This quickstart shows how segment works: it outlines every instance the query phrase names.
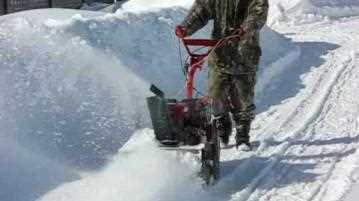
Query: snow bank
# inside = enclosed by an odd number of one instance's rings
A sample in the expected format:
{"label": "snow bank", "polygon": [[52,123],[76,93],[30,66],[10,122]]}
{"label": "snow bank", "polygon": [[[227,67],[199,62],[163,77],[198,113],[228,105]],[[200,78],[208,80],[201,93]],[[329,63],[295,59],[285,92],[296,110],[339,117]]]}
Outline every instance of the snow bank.
{"label": "snow bank", "polygon": [[321,15],[331,17],[346,17],[355,15],[359,15],[359,1],[355,0],[301,0],[296,6],[292,8],[292,12],[301,12],[307,14]]}
{"label": "snow bank", "polygon": [[168,0],[151,0],[149,4],[149,0],[130,0],[121,5],[119,12],[120,11],[124,11],[139,12],[143,11],[145,12],[149,10],[159,10],[164,8],[177,7],[188,8],[193,4],[194,0],[182,0],[178,1]]}
{"label": "snow bank", "polygon": [[[79,36],[92,46],[108,51],[120,58],[121,62],[132,70],[137,75],[149,83],[153,83],[157,85],[166,92],[168,96],[173,96],[182,91],[181,85],[183,85],[184,81],[182,70],[180,66],[181,62],[178,53],[179,42],[176,38],[173,32],[173,27],[181,21],[186,14],[186,10],[179,8],[171,8],[158,10],[155,7],[154,11],[143,11],[139,12],[125,11],[119,11],[114,15],[107,15],[103,17],[89,19],[78,17],[65,21],[56,23],[57,22],[47,21],[49,27],[56,29],[63,30]],[[261,64],[259,70],[259,82],[257,92],[260,93],[273,78],[279,75],[289,65],[277,64],[278,59],[289,64],[298,57],[289,56],[295,52],[298,56],[298,50],[288,39],[267,27],[265,27],[262,32],[261,44],[263,48],[263,54]],[[210,36],[211,24],[210,24],[193,37],[207,38]],[[198,84],[203,91],[205,89],[206,72],[198,75]]]}
{"label": "snow bank", "polygon": [[[268,25],[274,24],[278,21],[289,20],[287,19],[292,18],[293,23],[306,23],[326,19],[326,17],[334,18],[355,16],[359,15],[359,1],[355,0],[269,0],[270,4],[270,10],[268,18]],[[132,0],[124,3],[119,7],[119,12],[125,11],[136,12],[145,12],[149,10],[159,10],[164,8],[179,7],[187,9],[193,4],[194,0],[183,0],[179,1],[167,0],[150,0],[150,4],[148,0]]]}
{"label": "snow bank", "polygon": [[20,145],[33,149],[40,149],[45,153],[60,160],[64,160],[78,167],[87,168],[102,166],[107,155],[115,153],[120,146],[124,143],[135,130],[147,121],[145,110],[144,98],[146,97],[148,85],[139,78],[123,65],[121,61],[109,52],[92,47],[88,42],[79,36],[63,30],[49,28],[49,26],[58,23],[54,20],[41,19],[41,15],[33,15],[34,11],[29,14],[23,13],[9,17],[1,23],[0,40],[0,71],[0,108],[1,114],[0,127],[5,136],[16,136]]}
{"label": "snow bank", "polygon": [[306,23],[321,20],[328,18],[334,18],[355,16],[359,15],[359,1],[355,0],[271,0],[271,7],[269,17],[270,24],[274,23],[278,20],[287,20],[289,17],[296,24],[306,22]]}

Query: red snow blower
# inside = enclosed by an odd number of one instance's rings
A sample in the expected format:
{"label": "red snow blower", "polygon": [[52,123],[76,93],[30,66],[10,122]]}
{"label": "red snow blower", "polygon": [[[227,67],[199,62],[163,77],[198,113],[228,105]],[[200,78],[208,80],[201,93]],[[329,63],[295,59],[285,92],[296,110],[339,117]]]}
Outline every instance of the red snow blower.
{"label": "red snow blower", "polygon": [[[216,48],[222,45],[228,39],[238,37],[238,33],[220,40],[182,38],[183,45],[187,51],[189,57],[184,66],[184,70],[186,78],[185,88],[186,96],[183,100],[179,100],[166,98],[164,94],[160,89],[153,85],[149,89],[156,95],[147,98],[147,102],[156,139],[162,146],[169,147],[177,147],[185,145],[193,146],[202,143],[205,144],[201,150],[201,158],[202,166],[200,174],[207,184],[211,184],[219,178],[219,168],[220,144],[218,134],[216,127],[216,121],[212,121],[211,114],[211,102],[209,96],[202,96],[198,98],[193,98],[195,74],[201,68],[209,54]],[[229,135],[232,129],[232,124],[229,114],[221,121],[224,126],[224,132]],[[206,53],[197,53],[189,48],[194,47],[207,47]]]}

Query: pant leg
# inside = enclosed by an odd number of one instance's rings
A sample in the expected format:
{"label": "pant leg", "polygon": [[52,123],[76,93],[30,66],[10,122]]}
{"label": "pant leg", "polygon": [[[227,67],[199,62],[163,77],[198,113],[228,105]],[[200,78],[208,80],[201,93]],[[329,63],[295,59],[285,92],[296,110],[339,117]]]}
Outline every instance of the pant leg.
{"label": "pant leg", "polygon": [[233,75],[232,84],[230,90],[230,100],[232,108],[233,119],[234,119],[237,125],[242,124],[239,122],[246,122],[250,123],[254,119],[255,115],[254,93],[256,80],[256,76],[255,72],[247,74]]}
{"label": "pant leg", "polygon": [[208,85],[209,87],[209,95],[211,99],[212,109],[212,114],[215,116],[222,116],[225,114],[224,113],[228,112],[230,107],[229,104],[229,93],[231,86],[231,76],[222,72],[215,66],[210,66],[209,73]]}

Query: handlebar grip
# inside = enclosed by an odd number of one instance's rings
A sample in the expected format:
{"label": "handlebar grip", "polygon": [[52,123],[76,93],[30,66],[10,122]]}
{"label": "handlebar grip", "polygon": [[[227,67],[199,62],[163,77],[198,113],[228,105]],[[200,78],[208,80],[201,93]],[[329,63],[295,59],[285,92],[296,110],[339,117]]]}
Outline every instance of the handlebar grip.
{"label": "handlebar grip", "polygon": [[186,38],[182,39],[184,44],[188,46],[205,46],[212,47],[216,45],[219,41],[220,40],[210,39],[195,39],[189,38]]}

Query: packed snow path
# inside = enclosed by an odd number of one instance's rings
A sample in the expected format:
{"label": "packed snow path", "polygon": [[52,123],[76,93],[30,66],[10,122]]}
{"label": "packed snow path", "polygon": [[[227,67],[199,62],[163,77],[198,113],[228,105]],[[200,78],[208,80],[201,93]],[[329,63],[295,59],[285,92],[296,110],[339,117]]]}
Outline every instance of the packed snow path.
{"label": "packed snow path", "polygon": [[[176,162],[175,154],[167,153],[156,148],[150,140],[139,140],[145,136],[151,135],[150,130],[141,136],[134,136],[131,142],[119,152],[122,163],[111,167],[101,175],[66,184],[43,197],[41,201],[124,200],[136,201],[145,200],[203,200],[224,201],[259,200],[264,201],[271,200],[320,201],[339,201],[349,189],[353,181],[353,174],[358,165],[359,153],[356,149],[359,144],[359,93],[359,67],[359,34],[356,29],[359,25],[359,17],[336,21],[328,21],[289,27],[281,26],[276,29],[292,38],[301,48],[301,59],[284,74],[285,78],[273,96],[292,97],[258,115],[252,131],[253,140],[262,142],[260,146],[255,152],[237,151],[234,147],[224,148],[221,154],[222,179],[215,186],[203,189],[193,177],[198,168],[187,153],[181,162]],[[161,163],[154,166],[150,163]],[[136,178],[142,182],[135,182]]]}
{"label": "packed snow path", "polygon": [[[255,133],[257,139],[264,142],[260,150],[251,154],[246,161],[248,168],[234,172],[234,177],[228,177],[234,187],[244,178],[247,180],[245,172],[253,169],[253,165],[261,169],[250,179],[250,183],[243,189],[231,195],[231,200],[340,200],[351,185],[351,176],[357,164],[358,126],[359,107],[357,90],[359,86],[358,79],[359,74],[357,52],[359,45],[357,41],[359,34],[355,32],[355,27],[359,26],[359,19],[352,19],[335,22],[331,21],[299,26],[280,30],[280,32],[287,32],[302,48],[302,57],[296,67],[300,69],[309,67],[309,72],[304,74],[301,78],[305,86],[296,96],[287,100],[284,104],[272,108],[267,112],[261,115],[256,124],[259,128]],[[241,169],[242,163],[236,169]]]}

